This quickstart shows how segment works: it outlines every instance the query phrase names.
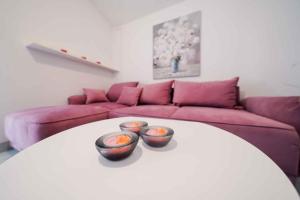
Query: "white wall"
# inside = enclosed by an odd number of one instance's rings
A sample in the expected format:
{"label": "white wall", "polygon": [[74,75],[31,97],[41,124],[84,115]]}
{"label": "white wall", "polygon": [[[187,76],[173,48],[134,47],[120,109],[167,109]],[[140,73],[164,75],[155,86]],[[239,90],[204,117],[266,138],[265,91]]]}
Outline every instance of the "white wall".
{"label": "white wall", "polygon": [[[0,6],[0,143],[6,140],[3,134],[3,119],[5,114],[22,109],[27,108],[48,105],[58,105],[66,103],[67,96],[81,92],[81,87],[106,88],[114,81],[138,80],[142,82],[153,82],[152,75],[152,27],[156,24],[198,10],[202,11],[201,77],[183,79],[196,81],[225,79],[235,76],[241,76],[240,85],[246,96],[257,95],[300,95],[300,0],[189,0],[178,4],[111,30],[110,26],[89,0],[53,0],[49,1],[31,0],[0,0]],[[32,41],[39,41],[48,43],[58,47],[64,47],[82,53],[87,56],[100,57],[104,64],[121,67],[121,72],[117,77],[106,71],[65,60],[57,57],[26,49],[25,45]]]}
{"label": "white wall", "polygon": [[199,10],[202,10],[201,67],[201,73],[200,77],[192,78],[185,78],[182,80],[194,80],[198,81],[227,79],[236,76],[240,76],[240,84],[243,96],[264,95],[300,95],[300,0],[295,0],[188,0],[122,26],[114,28],[113,41],[113,60],[116,65],[120,66],[121,72],[116,80],[138,80],[144,82],[153,82],[152,63],[152,31],[153,25]]}
{"label": "white wall", "polygon": [[64,47],[80,53],[84,53],[87,57],[91,56],[100,57],[101,61],[107,65],[111,65],[111,27],[90,2],[85,0],[50,0],[46,1],[36,0],[0,0],[0,90],[1,94],[0,103],[0,143],[6,140],[3,133],[3,120],[5,114],[22,109],[33,107],[48,105],[57,105],[66,104],[66,99],[69,95],[81,93],[82,87],[101,88],[107,88],[111,82],[113,75],[110,73],[97,68],[75,63],[57,57],[34,51],[30,51],[25,48],[26,42],[39,41],[51,44],[55,47]]}

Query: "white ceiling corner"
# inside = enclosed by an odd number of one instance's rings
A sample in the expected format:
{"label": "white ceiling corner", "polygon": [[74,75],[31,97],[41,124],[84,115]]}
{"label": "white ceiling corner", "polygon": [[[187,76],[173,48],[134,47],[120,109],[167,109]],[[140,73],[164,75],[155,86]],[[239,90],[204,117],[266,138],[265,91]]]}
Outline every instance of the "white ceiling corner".
{"label": "white ceiling corner", "polygon": [[95,5],[101,14],[114,26],[125,24],[131,21],[147,15],[178,3],[183,1],[185,0],[91,0]]}

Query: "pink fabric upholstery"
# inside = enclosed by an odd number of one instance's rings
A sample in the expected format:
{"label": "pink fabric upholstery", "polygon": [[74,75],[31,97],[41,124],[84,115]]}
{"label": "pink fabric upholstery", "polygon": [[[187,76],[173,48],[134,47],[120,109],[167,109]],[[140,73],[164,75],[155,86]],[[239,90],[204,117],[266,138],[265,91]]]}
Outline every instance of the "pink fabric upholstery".
{"label": "pink fabric upholstery", "polygon": [[296,132],[291,130],[275,128],[271,128],[256,126],[247,126],[227,124],[213,123],[207,123],[220,128],[228,131],[242,138],[255,146],[263,152],[275,162],[286,174],[289,178],[293,179],[298,176],[299,158],[299,139]]}
{"label": "pink fabric upholstery", "polygon": [[92,89],[84,88],[83,91],[84,89],[84,94],[87,96],[86,103],[87,104],[98,102],[105,102],[109,101],[106,96],[104,90]]}
{"label": "pink fabric upholstery", "polygon": [[217,107],[232,108],[236,105],[237,95],[237,86],[238,78],[234,78],[234,79],[222,81],[202,82],[193,82],[175,81],[174,94],[173,101],[176,105],[180,105],[182,106],[186,105],[197,106],[208,106]]}
{"label": "pink fabric upholstery", "polygon": [[12,146],[18,150],[21,150],[39,141],[52,135],[67,129],[80,125],[87,123],[104,119],[108,118],[108,110],[100,107],[96,107],[85,105],[71,105],[67,106],[60,106],[46,107],[26,110],[8,115],[5,119],[5,133],[10,142]]}
{"label": "pink fabric upholstery", "polygon": [[204,122],[228,131],[244,139],[257,147],[269,156],[273,160],[290,176],[296,177],[298,175],[299,153],[300,144],[299,143],[299,138],[296,131],[292,126],[264,117],[245,111],[229,109],[198,107],[182,107],[175,112],[170,118],[192,121]]}
{"label": "pink fabric upholstery", "polygon": [[137,105],[138,102],[142,91],[142,88],[124,87],[119,98],[117,101],[118,104],[122,104],[126,105],[131,106]]}
{"label": "pink fabric upholstery", "polygon": [[180,107],[170,118],[204,122],[219,123],[224,124],[228,124],[246,126],[248,126],[274,128],[284,129],[294,131],[296,130],[293,127],[287,124],[283,123],[264,117],[245,111],[241,110],[237,110],[221,108],[199,107]]}
{"label": "pink fabric upholstery", "polygon": [[[297,177],[298,173],[299,152],[300,150],[299,137],[295,129],[299,130],[299,97],[258,97],[254,98],[247,98],[243,103],[247,110],[237,110],[221,108],[197,107],[179,107],[171,105],[144,105],[131,107],[113,102],[108,102],[94,103],[86,105],[79,105],[61,106],[38,108],[22,111],[8,115],[5,120],[5,133],[14,148],[21,150],[47,137],[59,132],[82,124],[100,120],[107,118],[109,113],[109,117],[138,116],[165,118],[203,122],[226,130],[244,139],[259,148],[265,153],[291,178]],[[80,104],[83,98],[81,94],[80,96],[70,98],[69,103]],[[160,95],[155,95],[155,87],[147,96],[160,98]]]}
{"label": "pink fabric upholstery", "polygon": [[113,110],[109,113],[109,117],[112,118],[116,117],[135,116],[143,116],[152,117],[165,118],[169,118],[178,108],[178,107],[170,105],[143,105],[141,106],[136,106],[132,107],[124,108]]}
{"label": "pink fabric upholstery", "polygon": [[110,111],[109,116],[111,118],[115,117],[134,116],[143,116],[152,117],[167,118],[203,122],[226,130],[242,138],[251,143],[267,154],[270,158],[276,162],[289,177],[293,178],[298,175],[299,142],[299,138],[294,128],[287,124],[241,110],[201,107],[183,107],[179,108],[174,106],[143,105],[145,106],[140,106],[117,109]]}
{"label": "pink fabric upholstery", "polygon": [[140,103],[143,104],[163,105],[166,105],[170,103],[171,99],[171,89],[173,82],[174,81],[168,81],[166,82],[157,83],[151,84],[143,85],[143,90],[140,99]]}
{"label": "pink fabric upholstery", "polygon": [[78,105],[85,104],[86,102],[86,95],[75,95],[68,97],[68,104],[73,105]]}
{"label": "pink fabric upholstery", "polygon": [[254,97],[246,98],[243,102],[244,107],[250,112],[280,121],[291,125],[295,127],[299,134],[300,134],[300,96],[296,96],[292,97]]}
{"label": "pink fabric upholstery", "polygon": [[112,85],[107,93],[107,97],[110,101],[115,102],[117,101],[122,91],[123,87],[136,87],[138,83],[139,82],[123,82],[121,83],[117,83]]}
{"label": "pink fabric upholstery", "polygon": [[112,110],[120,108],[124,108],[128,107],[128,106],[121,104],[120,104],[113,102],[100,102],[102,103],[98,103],[88,104],[88,106],[99,107],[105,108],[109,110]]}

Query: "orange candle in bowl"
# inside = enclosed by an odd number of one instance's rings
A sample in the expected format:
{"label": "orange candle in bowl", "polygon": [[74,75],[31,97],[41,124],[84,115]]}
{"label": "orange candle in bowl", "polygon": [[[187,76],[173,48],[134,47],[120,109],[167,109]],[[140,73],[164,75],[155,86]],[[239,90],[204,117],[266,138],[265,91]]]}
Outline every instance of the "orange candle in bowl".
{"label": "orange candle in bowl", "polygon": [[135,122],[131,122],[125,125],[130,128],[134,127],[138,127],[142,125],[142,123],[137,121]]}
{"label": "orange candle in bowl", "polygon": [[168,134],[168,130],[166,128],[158,127],[157,128],[153,128],[148,130],[146,133],[146,135],[148,135],[147,139],[149,142],[156,143],[163,143],[169,140],[169,138],[163,136],[166,136]]}
{"label": "orange candle in bowl", "polygon": [[163,136],[167,134],[168,132],[168,130],[164,128],[155,128],[153,129],[149,129],[151,130],[147,131],[147,135],[154,136]]}
{"label": "orange candle in bowl", "polygon": [[123,134],[119,134],[121,135],[112,136],[104,140],[104,144],[110,147],[112,147],[112,149],[108,150],[111,153],[123,153],[129,150],[131,148],[128,146],[122,147],[122,146],[130,143],[131,141],[131,137],[127,135]]}
{"label": "orange candle in bowl", "polygon": [[147,126],[148,126],[147,122],[141,121],[129,121],[131,122],[126,122],[122,123],[119,125],[121,129],[121,130],[125,131],[129,131],[134,132],[139,135],[139,133],[142,129],[143,128]]}
{"label": "orange candle in bowl", "polygon": [[130,128],[131,131],[135,132],[139,132],[140,130],[141,125],[142,127],[142,123],[140,122],[131,122],[126,125],[129,129]]}
{"label": "orange candle in bowl", "polygon": [[130,143],[131,139],[130,136],[123,134],[119,134],[121,135],[112,136],[104,140],[104,144],[111,147],[116,147],[125,145],[129,143]]}

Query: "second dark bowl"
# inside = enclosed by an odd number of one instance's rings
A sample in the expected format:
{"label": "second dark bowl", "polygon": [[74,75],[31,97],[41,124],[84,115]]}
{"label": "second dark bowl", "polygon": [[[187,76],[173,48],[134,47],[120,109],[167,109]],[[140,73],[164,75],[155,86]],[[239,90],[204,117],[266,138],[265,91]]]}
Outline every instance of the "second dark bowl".
{"label": "second dark bowl", "polygon": [[[142,129],[140,133],[140,135],[145,143],[149,145],[149,146],[156,147],[163,147],[167,145],[169,143],[173,136],[174,132],[174,130],[170,128],[162,126],[149,126],[147,127]],[[162,128],[167,130],[167,133],[163,135],[151,135],[147,134],[148,131],[152,129],[156,129],[158,128]]]}

